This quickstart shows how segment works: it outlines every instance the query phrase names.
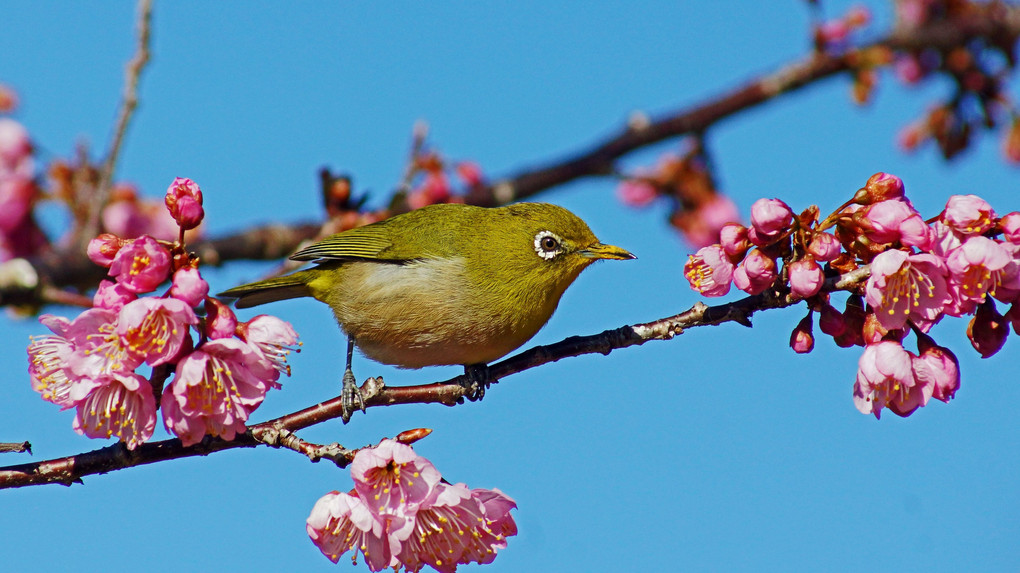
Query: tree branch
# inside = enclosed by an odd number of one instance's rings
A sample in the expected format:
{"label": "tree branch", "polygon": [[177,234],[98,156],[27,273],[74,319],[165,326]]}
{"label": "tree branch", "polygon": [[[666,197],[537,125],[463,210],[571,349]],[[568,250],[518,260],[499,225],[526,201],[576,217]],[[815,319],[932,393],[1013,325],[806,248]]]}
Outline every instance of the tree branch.
{"label": "tree branch", "polygon": [[126,66],[124,87],[120,107],[111,142],[99,174],[99,181],[94,193],[89,199],[88,214],[75,240],[77,250],[83,253],[89,241],[99,233],[101,210],[106,206],[111,192],[116,165],[128,127],[138,103],[138,86],[141,74],[150,58],[149,45],[151,33],[151,21],[152,11],[151,0],[138,0],[138,17],[136,26],[138,39],[135,54]]}
{"label": "tree branch", "polygon": [[[685,135],[702,133],[719,121],[832,76],[853,71],[861,52],[872,49],[917,50],[930,48],[944,53],[979,37],[990,44],[1011,48],[1020,34],[1020,6],[997,5],[979,13],[933,22],[918,28],[897,28],[883,38],[843,53],[813,52],[798,62],[781,67],[752,81],[724,92],[699,104],[630,124],[607,138],[599,140],[564,158],[549,161],[470,192],[465,201],[472,204],[492,206],[530,197],[540,192],[582,177],[610,174],[616,160],[642,147]],[[316,222],[290,225],[275,224],[252,228],[236,234],[196,244],[195,249],[205,263],[217,265],[236,259],[277,259],[294,251],[301,242],[316,237],[322,228]],[[39,279],[33,302],[43,304],[51,301],[41,295],[44,284],[59,288],[72,287],[85,291],[105,276],[105,271],[89,262],[82,247],[66,252],[51,253],[31,260]],[[123,135],[136,101],[137,80],[147,56],[148,3],[143,0],[140,11],[139,51],[129,66],[128,80],[115,138],[107,157],[107,172],[111,173]],[[15,301],[24,305],[26,296],[24,287],[9,292],[10,288],[0,285],[0,305]]]}
{"label": "tree branch", "polygon": [[[337,444],[322,446],[306,443],[292,433],[304,428],[341,417],[343,407],[341,398],[337,396],[329,400],[273,420],[250,426],[246,433],[237,435],[232,442],[207,436],[198,444],[186,447],[177,439],[146,443],[130,451],[120,442],[100,449],[68,457],[0,468],[0,489],[57,483],[67,485],[81,482],[82,477],[168,460],[209,454],[222,450],[263,445],[293,449],[315,461],[326,457],[342,468],[349,463],[355,452]],[[573,336],[553,344],[535,347],[487,367],[492,379],[496,380],[565,358],[596,353],[607,355],[615,350],[643,344],[652,340],[669,340],[691,328],[735,322],[750,327],[750,317],[757,311],[789,307],[802,301],[787,293],[768,291],[729,303],[711,306],[699,302],[685,312],[650,322],[629,325],[588,336]],[[468,378],[462,375],[440,382],[415,386],[386,387],[381,378],[369,378],[362,387],[366,408],[415,403],[421,404],[436,403],[451,406],[464,402]],[[844,275],[827,279],[823,291],[856,290],[869,277],[870,267],[863,267]]]}

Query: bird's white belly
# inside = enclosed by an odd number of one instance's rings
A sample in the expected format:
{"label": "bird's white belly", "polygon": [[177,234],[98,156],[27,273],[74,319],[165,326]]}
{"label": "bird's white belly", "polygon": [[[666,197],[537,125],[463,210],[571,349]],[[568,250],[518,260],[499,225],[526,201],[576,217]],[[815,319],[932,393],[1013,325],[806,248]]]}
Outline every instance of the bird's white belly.
{"label": "bird's white belly", "polygon": [[467,278],[463,258],[448,259],[428,259],[399,265],[374,262],[354,262],[344,265],[344,293],[339,293],[334,305],[336,319],[364,354],[373,360],[406,368],[418,368],[431,365],[470,364],[490,362],[517,348],[537,331],[521,332],[513,313],[499,312],[500,305],[487,304]]}

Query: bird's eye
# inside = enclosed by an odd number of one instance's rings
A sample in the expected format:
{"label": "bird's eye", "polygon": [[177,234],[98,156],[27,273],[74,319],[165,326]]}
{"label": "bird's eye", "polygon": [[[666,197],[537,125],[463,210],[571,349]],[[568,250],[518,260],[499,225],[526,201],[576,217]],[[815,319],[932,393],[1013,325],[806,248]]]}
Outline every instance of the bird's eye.
{"label": "bird's eye", "polygon": [[562,252],[562,239],[550,231],[542,231],[536,235],[534,242],[535,251],[542,259],[551,260]]}

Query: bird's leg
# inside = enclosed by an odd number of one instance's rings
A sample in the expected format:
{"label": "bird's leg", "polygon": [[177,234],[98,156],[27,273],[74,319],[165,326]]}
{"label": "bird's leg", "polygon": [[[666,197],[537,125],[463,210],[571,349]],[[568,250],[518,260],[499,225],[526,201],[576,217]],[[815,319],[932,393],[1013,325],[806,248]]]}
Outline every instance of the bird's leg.
{"label": "bird's leg", "polygon": [[486,364],[485,363],[475,364],[464,365],[466,381],[461,384],[466,390],[465,397],[470,401],[477,401],[483,399],[486,389],[492,384],[499,381],[493,377]]}
{"label": "bird's leg", "polygon": [[354,343],[353,337],[348,337],[348,341],[346,363],[346,368],[342,379],[341,402],[342,409],[341,413],[341,417],[344,423],[348,423],[355,410],[366,411],[364,400],[352,370],[352,366]]}

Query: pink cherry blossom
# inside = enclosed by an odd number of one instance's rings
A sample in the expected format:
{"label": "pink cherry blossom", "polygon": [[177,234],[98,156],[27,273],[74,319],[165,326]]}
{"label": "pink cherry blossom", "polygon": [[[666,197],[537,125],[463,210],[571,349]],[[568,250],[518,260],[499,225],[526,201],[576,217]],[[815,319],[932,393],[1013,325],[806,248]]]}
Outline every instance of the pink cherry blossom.
{"label": "pink cherry blossom", "polygon": [[127,289],[136,293],[144,293],[153,291],[168,278],[170,268],[171,256],[169,252],[150,236],[143,236],[123,246],[117,253],[111,265],[109,274],[115,277]]}
{"label": "pink cherry blossom", "polygon": [[935,221],[930,228],[932,232],[930,236],[931,240],[929,247],[925,250],[943,259],[947,257],[952,250],[958,247],[962,244],[962,236],[950,227],[944,224],[940,221]]}
{"label": "pink cherry blossom", "polygon": [[209,284],[202,278],[198,269],[191,267],[185,267],[176,271],[173,276],[170,294],[173,297],[183,301],[192,307],[198,306],[206,297],[209,291]]}
{"label": "pink cherry blossom", "polygon": [[189,326],[199,322],[189,304],[175,298],[163,298],[147,297],[130,302],[119,311],[116,330],[132,353],[140,357],[149,365],[154,366],[174,361],[184,346],[184,340],[189,334]]}
{"label": "pink cherry blossom", "polygon": [[890,250],[877,255],[871,264],[871,274],[866,285],[866,300],[875,310],[876,316],[882,326],[888,330],[903,328],[909,320],[923,331],[927,332],[933,324],[939,320],[952,299],[947,284],[948,271],[940,258],[929,254],[910,255],[901,250]]}
{"label": "pink cherry blossom", "polygon": [[[918,334],[917,341],[919,356],[914,359],[914,373],[919,378],[926,378],[923,382],[933,384],[933,398],[946,402],[953,398],[960,385],[959,363],[955,355],[947,348],[938,346],[932,338],[924,334]],[[925,365],[919,367],[919,363]]]}
{"label": "pink cherry blossom", "polygon": [[992,208],[986,201],[975,195],[953,195],[948,199],[945,209],[941,215],[941,221],[958,232],[967,235],[982,234],[994,227],[996,216]]}
{"label": "pink cherry blossom", "polygon": [[925,250],[931,242],[930,231],[924,220],[907,202],[900,200],[887,200],[870,205],[859,212],[866,236],[875,243],[888,244],[898,241],[907,246],[914,246]]}
{"label": "pink cherry blossom", "polygon": [[756,201],[751,208],[751,222],[759,237],[767,239],[774,239],[786,230],[793,221],[793,213],[789,206],[784,202],[778,199],[767,199],[763,198]]}
{"label": "pink cherry blossom", "polygon": [[109,268],[120,249],[128,242],[113,234],[109,233],[104,233],[90,240],[87,249],[87,254],[90,260],[98,265]]}
{"label": "pink cherry blossom", "polygon": [[197,184],[189,178],[176,177],[167,190],[164,202],[172,217],[182,229],[186,230],[195,228],[200,224],[204,216],[202,192]]}
{"label": "pink cherry blossom", "polygon": [[179,227],[162,202],[138,198],[133,190],[122,190],[121,197],[115,199],[102,210],[101,217],[104,229],[108,232],[126,239],[136,238],[147,235],[159,239],[171,241],[177,239],[179,235]]}
{"label": "pink cherry blossom", "polygon": [[841,245],[836,237],[830,233],[820,232],[813,237],[807,248],[807,252],[813,256],[817,261],[828,262],[835,260],[841,254]]}
{"label": "pink cherry blossom", "polygon": [[695,255],[691,255],[684,267],[684,274],[693,289],[708,297],[722,296],[729,292],[734,269],[733,265],[728,258],[720,245],[711,245],[700,249]]}
{"label": "pink cherry blossom", "polygon": [[1001,218],[998,225],[1003,234],[1003,238],[1007,241],[1013,244],[1020,244],[1020,212],[1011,212]]}
{"label": "pink cherry blossom", "polygon": [[[358,451],[351,465],[351,473],[356,490],[374,513],[390,517],[405,518],[431,495],[441,476],[429,460],[415,453],[410,446],[385,438],[378,446]],[[399,523],[395,529],[401,529]]]}
{"label": "pink cherry blossom", "polygon": [[474,188],[483,185],[485,180],[483,172],[480,165],[472,161],[462,161],[456,164],[455,169],[456,173],[468,188]]}
{"label": "pink cherry blossom", "polygon": [[11,233],[24,223],[30,212],[36,195],[36,187],[30,178],[17,176],[7,177],[0,175],[0,232],[7,234]]}
{"label": "pink cherry blossom", "polygon": [[649,205],[657,198],[658,194],[655,186],[647,181],[640,179],[625,179],[619,185],[617,189],[617,198],[626,205],[634,207],[643,207]]}
{"label": "pink cherry blossom", "polygon": [[517,525],[510,514],[510,510],[518,508],[516,502],[498,489],[485,489],[477,488],[472,490],[472,496],[482,504],[487,524],[491,530],[505,537],[515,536],[518,531]]}
{"label": "pink cherry blossom", "polygon": [[389,567],[395,554],[400,551],[400,542],[391,535],[383,532],[382,524],[377,520],[368,507],[359,497],[334,491],[325,495],[317,501],[306,521],[306,530],[312,541],[328,559],[337,564],[341,555],[349,551],[355,551],[352,559],[356,561],[357,551],[361,551],[370,570],[377,572]]}
{"label": "pink cherry blossom", "polygon": [[733,283],[739,289],[752,295],[762,293],[774,283],[776,276],[776,265],[774,260],[766,255],[759,249],[750,250],[744,259],[733,272]]}
{"label": "pink cherry blossom", "polygon": [[797,353],[810,353],[814,346],[814,338],[812,332],[813,325],[811,316],[809,315],[800,321],[791,334],[790,343],[790,347]]}
{"label": "pink cherry blossom", "polygon": [[29,134],[23,125],[13,119],[0,117],[0,174],[17,174],[24,177],[31,177],[31,169],[30,158],[32,151],[32,146]]}
{"label": "pink cherry blossom", "polygon": [[789,265],[789,276],[791,293],[798,297],[805,298],[812,296],[818,293],[824,283],[824,275],[822,270],[818,263],[809,256],[794,262]]}
{"label": "pink cherry blossom", "polygon": [[93,305],[94,307],[118,311],[126,304],[137,299],[137,295],[125,288],[122,284],[103,279],[100,283],[93,297]]}
{"label": "pink cherry blossom", "polygon": [[439,203],[444,203],[451,197],[451,187],[449,181],[443,172],[428,172],[420,186],[410,192],[407,196],[408,205],[413,209],[417,209],[429,205]]}
{"label": "pink cherry blossom", "polygon": [[45,400],[66,408],[73,405],[70,395],[74,381],[69,376],[65,367],[69,358],[74,351],[73,343],[64,336],[70,324],[66,318],[46,314],[39,317],[40,322],[47,326],[55,334],[36,337],[32,337],[27,350],[29,361],[29,371],[32,387]]}
{"label": "pink cherry blossom", "polygon": [[720,243],[727,255],[738,260],[744,257],[750,246],[747,236],[747,228],[737,223],[728,223],[721,228],[720,233]]}
{"label": "pink cherry blossom", "polygon": [[77,401],[77,415],[72,426],[76,432],[92,438],[105,438],[116,437],[126,444],[129,449],[133,449],[150,438],[154,431],[156,419],[156,407],[152,389],[148,381],[135,373],[119,373],[93,381],[92,387],[84,397]]}
{"label": "pink cherry blossom", "polygon": [[417,573],[427,564],[443,573],[455,572],[458,564],[477,563],[483,564],[493,562],[497,551],[506,547],[505,535],[489,526],[497,522],[487,517],[485,505],[463,484],[448,485],[440,483],[435,492],[417,513],[412,534],[403,542],[397,559],[409,573]]}
{"label": "pink cherry blossom", "polygon": [[994,288],[1003,278],[1000,273],[1012,260],[1010,253],[1001,244],[982,236],[971,236],[966,239],[961,246],[951,251],[946,259],[946,264],[952,276],[952,284],[961,301],[980,303],[984,298],[985,294]]}
{"label": "pink cherry blossom", "polygon": [[287,357],[292,351],[301,352],[297,347],[298,343],[298,335],[290,324],[276,317],[262,314],[255,317],[249,321],[239,325],[238,332],[241,338],[256,348],[269,363],[282,374],[290,375],[290,367],[287,363]]}
{"label": "pink cherry blossom", "polygon": [[178,362],[173,381],[164,392],[162,400],[164,421],[167,429],[180,437],[185,446],[197,443],[205,433],[230,441],[238,433],[245,431],[247,418],[262,402],[271,382],[280,374],[270,366],[248,344],[233,338],[224,338],[207,342]]}
{"label": "pink cherry blossom", "polygon": [[721,194],[717,194],[709,200],[698,206],[681,228],[682,233],[689,244],[698,248],[707,246],[720,242],[720,230],[727,224],[739,220],[739,212],[731,199]]}
{"label": "pink cherry blossom", "polygon": [[118,373],[130,373],[143,362],[142,357],[131,351],[117,331],[117,322],[118,312],[110,309],[94,308],[85,311],[73,320],[67,328],[66,337],[73,342],[75,350],[68,359],[67,366],[73,377],[92,380],[106,377]]}
{"label": "pink cherry blossom", "polygon": [[854,389],[854,401],[859,411],[865,414],[874,414],[876,418],[880,418],[881,410],[887,407],[897,415],[907,416],[919,407],[925,405],[932,395],[934,384],[929,381],[916,379],[913,368],[912,354],[905,350],[898,342],[884,341],[867,345],[859,361],[859,368]]}

